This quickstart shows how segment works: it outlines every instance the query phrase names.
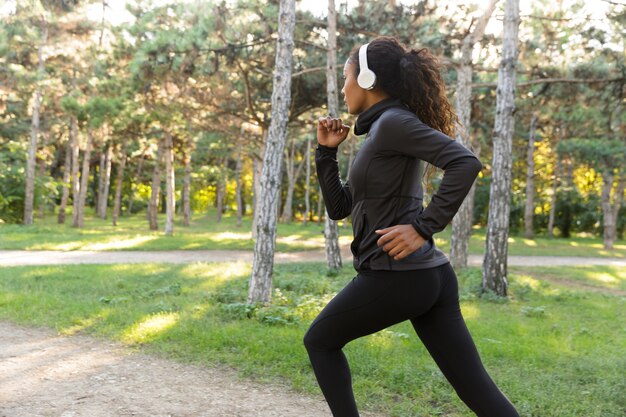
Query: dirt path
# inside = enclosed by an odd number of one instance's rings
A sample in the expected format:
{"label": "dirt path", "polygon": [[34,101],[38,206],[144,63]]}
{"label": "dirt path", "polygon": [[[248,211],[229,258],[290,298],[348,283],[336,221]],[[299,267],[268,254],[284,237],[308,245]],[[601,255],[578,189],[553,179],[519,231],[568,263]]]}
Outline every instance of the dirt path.
{"label": "dirt path", "polygon": [[[254,254],[250,251],[226,250],[142,251],[46,251],[0,250],[0,266],[35,265],[80,264],[137,263],[159,262],[172,263],[242,261],[252,263]],[[558,266],[599,265],[626,266],[626,259],[610,258],[548,256],[508,256],[508,265],[515,266]],[[326,259],[324,251],[303,251],[290,253],[280,252],[275,254],[275,263],[298,262],[322,262]],[[468,262],[470,266],[482,266],[483,255],[470,255]],[[342,257],[348,265],[352,260],[352,256],[348,246],[343,246],[342,251]]]}
{"label": "dirt path", "polygon": [[239,378],[233,370],[226,368],[208,368],[177,363],[139,353],[132,353],[129,349],[111,342],[84,336],[63,337],[50,330],[17,326],[6,322],[0,322],[0,417],[33,417],[44,416],[67,417],[108,417],[118,416],[161,417],[246,417],[250,416],[269,417],[320,417],[331,416],[321,396],[316,400],[293,392],[285,386],[261,384]]}

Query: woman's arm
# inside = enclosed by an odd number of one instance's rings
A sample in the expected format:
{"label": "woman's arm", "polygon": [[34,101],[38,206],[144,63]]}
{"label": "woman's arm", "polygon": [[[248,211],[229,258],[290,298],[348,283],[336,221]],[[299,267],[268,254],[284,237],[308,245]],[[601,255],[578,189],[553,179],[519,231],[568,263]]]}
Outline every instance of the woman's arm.
{"label": "woman's arm", "polygon": [[352,212],[352,196],[351,194],[349,180],[343,185],[341,181],[338,167],[337,156],[338,147],[329,147],[318,144],[315,155],[316,169],[318,178],[329,217],[334,220],[338,220],[346,218]]}
{"label": "woman's arm", "polygon": [[430,127],[415,117],[403,116],[382,120],[385,131],[385,145],[388,149],[418,158],[434,165],[444,170],[444,174],[436,194],[432,198],[428,205],[411,223],[415,230],[427,240],[431,238],[433,234],[442,231],[455,215],[483,166],[478,158],[468,149],[448,136],[437,130]]}

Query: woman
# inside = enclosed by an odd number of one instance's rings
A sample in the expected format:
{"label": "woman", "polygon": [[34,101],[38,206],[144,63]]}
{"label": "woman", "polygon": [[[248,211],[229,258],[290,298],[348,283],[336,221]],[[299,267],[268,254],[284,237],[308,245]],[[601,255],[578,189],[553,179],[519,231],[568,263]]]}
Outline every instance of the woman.
{"label": "woman", "polygon": [[[350,127],[329,116],[318,121],[317,132],[316,167],[329,217],[336,220],[352,215],[354,239],[351,245],[357,276],[324,307],[303,338],[318,382],[334,417],[359,417],[352,390],[350,369],[341,348],[348,342],[409,319],[417,334],[463,402],[480,417],[520,417],[515,408],[487,374],[460,311],[457,278],[445,254],[436,248],[432,235],[444,229],[454,216],[483,166],[472,152],[452,139],[457,119],[446,97],[437,61],[427,50],[408,50],[393,37],[379,37],[370,43],[354,49],[344,67],[345,84],[342,90],[349,114],[358,115],[354,134],[367,135],[353,162],[349,181],[341,184],[336,157],[338,147],[347,137]],[[422,207],[421,160],[445,171],[438,190],[426,208]]]}

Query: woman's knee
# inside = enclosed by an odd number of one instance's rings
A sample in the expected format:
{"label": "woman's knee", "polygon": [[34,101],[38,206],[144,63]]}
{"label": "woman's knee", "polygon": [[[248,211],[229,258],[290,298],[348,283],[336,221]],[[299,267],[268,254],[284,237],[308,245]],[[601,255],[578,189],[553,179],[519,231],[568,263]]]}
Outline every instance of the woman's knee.
{"label": "woman's knee", "polygon": [[307,350],[326,351],[333,350],[339,348],[333,341],[331,337],[329,337],[328,333],[324,331],[324,326],[316,321],[314,321],[305,334],[303,339],[303,343]]}

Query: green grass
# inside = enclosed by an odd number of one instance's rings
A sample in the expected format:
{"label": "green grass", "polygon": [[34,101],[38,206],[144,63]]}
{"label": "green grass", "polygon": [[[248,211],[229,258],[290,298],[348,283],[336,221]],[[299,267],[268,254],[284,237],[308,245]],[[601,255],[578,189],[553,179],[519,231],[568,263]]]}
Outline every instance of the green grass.
{"label": "green grass", "polygon": [[[86,216],[84,228],[78,229],[71,226],[71,214],[65,225],[58,225],[55,217],[49,216],[44,219],[37,219],[34,225],[26,227],[21,225],[0,225],[0,249],[53,250],[69,251],[74,250],[95,250],[99,251],[132,250],[194,250],[198,249],[241,250],[254,250],[254,242],[251,235],[251,216],[244,217],[241,228],[236,225],[236,216],[227,214],[219,224],[215,220],[214,211],[206,215],[196,216],[189,227],[184,227],[180,221],[175,222],[173,236],[164,236],[165,215],[159,215],[159,231],[149,231],[145,213],[120,218],[116,227],[112,226],[110,220],[101,220],[90,213]],[[278,225],[277,232],[276,251],[285,252],[318,249],[324,247],[323,224],[310,223],[305,227],[298,223]],[[343,229],[341,243],[349,243],[351,236],[351,227]]]}
{"label": "green grass", "polygon": [[[194,249],[235,250],[254,250],[254,241],[251,236],[251,216],[244,217],[241,228],[236,225],[236,215],[226,213],[220,223],[215,222],[215,210],[203,215],[196,215],[190,227],[184,227],[180,222],[176,222],[173,236],[163,235],[164,215],[159,215],[160,231],[149,232],[145,213],[121,218],[117,227],[112,227],[109,220],[102,220],[88,213],[84,229],[71,228],[71,220],[65,225],[58,225],[54,216],[36,220],[35,225],[26,227],[19,225],[0,225],[0,249],[53,250],[113,250],[190,250]],[[509,255],[546,256],[584,256],[626,258],[626,241],[617,240],[612,251],[604,250],[601,238],[577,236],[566,238],[551,238],[539,236],[533,239],[513,235],[509,237]],[[309,223],[306,227],[297,221],[289,225],[278,223],[276,250],[282,252],[324,249],[323,224]],[[485,228],[475,228],[470,239],[469,254],[483,254],[485,247]],[[443,231],[435,235],[436,245],[449,254],[451,225]],[[343,228],[344,221],[339,221],[340,244],[348,245],[353,239],[351,225]]]}
{"label": "green grass", "polygon": [[[275,265],[273,303],[266,307],[253,307],[245,304],[250,265],[243,263],[198,264],[184,265],[145,264],[139,265],[83,265],[44,267],[13,267],[0,269],[0,318],[22,324],[50,326],[65,334],[81,332],[111,339],[174,359],[202,364],[221,363],[232,365],[244,375],[268,382],[285,381],[304,393],[321,396],[302,342],[303,335],[316,314],[356,273],[348,267],[337,274],[324,274],[324,265],[317,263]],[[626,298],[614,293],[626,284],[626,268],[596,266],[585,268],[517,268],[509,274],[510,298],[506,301],[493,297],[479,297],[480,269],[472,268],[459,272],[462,311],[487,369],[498,385],[525,417],[623,417],[626,408],[624,371],[626,367]],[[413,331],[410,323],[404,322],[378,333],[351,342],[344,349],[352,368],[356,398],[361,408],[394,416],[431,416],[468,417],[473,415],[457,397]],[[595,292],[580,291],[580,283],[597,287]],[[543,280],[542,274],[550,275],[551,281]]]}

